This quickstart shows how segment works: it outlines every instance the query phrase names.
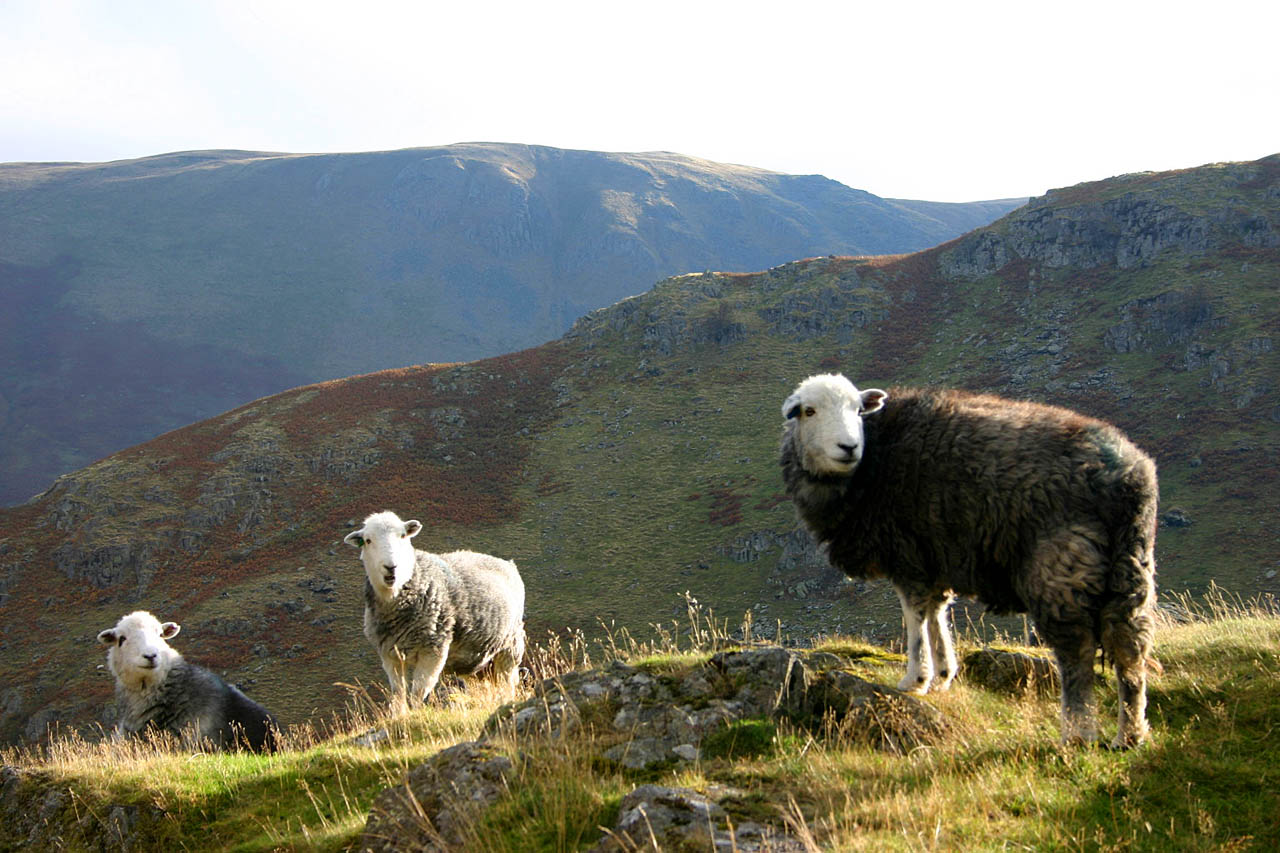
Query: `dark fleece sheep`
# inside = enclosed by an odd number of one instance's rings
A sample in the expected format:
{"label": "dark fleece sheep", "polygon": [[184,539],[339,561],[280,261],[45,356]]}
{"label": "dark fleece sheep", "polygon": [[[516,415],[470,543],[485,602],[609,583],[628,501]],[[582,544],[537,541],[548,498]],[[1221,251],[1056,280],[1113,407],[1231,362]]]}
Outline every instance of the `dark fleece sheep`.
{"label": "dark fleece sheep", "polygon": [[518,685],[520,663],[525,651],[524,611],[525,589],[516,566],[510,561],[466,550],[439,554],[416,550],[411,541],[423,527],[418,520],[402,521],[394,512],[380,512],[367,516],[361,528],[347,535],[344,541],[358,549],[366,572],[364,633],[378,653],[391,686],[393,707],[403,711],[410,695],[416,701],[425,701],[444,672],[471,675],[491,663],[496,678],[512,696]]}
{"label": "dark fleece sheep", "polygon": [[1153,634],[1157,482],[1154,462],[1113,425],[1060,408],[957,391],[856,389],[844,376],[827,374],[806,379],[785,402],[780,464],[787,490],[808,530],[825,549],[832,564],[854,578],[888,577],[900,596],[908,632],[908,672],[900,687],[925,693],[936,672],[944,689],[956,672],[955,658],[945,614],[953,595],[973,596],[998,612],[1029,612],[1040,635],[1055,652],[1062,683],[1063,742],[1093,741],[1097,736],[1093,704],[1093,665],[1099,646],[1115,666],[1119,695],[1119,729],[1113,745],[1129,747],[1146,739],[1146,665]]}
{"label": "dark fleece sheep", "polygon": [[181,627],[173,622],[161,623],[147,611],[136,611],[123,617],[115,627],[98,633],[99,642],[108,647],[108,668],[116,678],[116,692],[120,716],[115,730],[118,738],[148,730],[165,731],[179,737],[187,748],[201,748],[209,744],[220,749],[247,747],[255,751],[275,750],[277,725],[267,710],[209,670],[188,662],[165,641],[177,635]]}

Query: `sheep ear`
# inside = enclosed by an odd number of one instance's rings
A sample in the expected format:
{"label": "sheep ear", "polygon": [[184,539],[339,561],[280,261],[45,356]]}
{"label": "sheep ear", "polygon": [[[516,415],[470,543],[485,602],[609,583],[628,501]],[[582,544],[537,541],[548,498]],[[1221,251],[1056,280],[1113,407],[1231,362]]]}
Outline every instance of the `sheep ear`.
{"label": "sheep ear", "polygon": [[98,633],[97,638],[98,642],[103,645],[114,645],[116,641],[116,635],[114,629],[107,629]]}
{"label": "sheep ear", "polygon": [[416,520],[410,520],[405,522],[405,526],[406,534],[411,538],[417,535],[422,528],[421,522],[415,519]]}
{"label": "sheep ear", "polygon": [[347,544],[358,549],[362,547],[364,543],[363,536],[363,527],[361,529],[350,533],[342,540]]}
{"label": "sheep ear", "polygon": [[872,388],[874,389],[867,389],[861,392],[861,400],[863,408],[862,414],[870,414],[880,410],[888,398],[888,394],[884,390]]}
{"label": "sheep ear", "polygon": [[164,639],[170,639],[176,636],[180,631],[180,624],[173,622],[166,622],[161,625],[160,636]]}
{"label": "sheep ear", "polygon": [[782,407],[783,418],[789,420],[795,418],[800,414],[801,408],[801,404],[798,395],[793,394],[787,398]]}

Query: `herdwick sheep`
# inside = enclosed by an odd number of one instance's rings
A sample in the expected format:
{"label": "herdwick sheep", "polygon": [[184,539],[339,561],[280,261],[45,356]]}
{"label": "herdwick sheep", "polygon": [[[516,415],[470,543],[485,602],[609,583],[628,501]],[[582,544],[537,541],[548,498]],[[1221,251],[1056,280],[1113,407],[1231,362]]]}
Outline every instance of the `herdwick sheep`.
{"label": "herdwick sheep", "polygon": [[841,374],[806,378],[785,401],[780,463],[787,490],[805,526],[826,551],[831,564],[853,577],[890,579],[900,598],[907,630],[908,667],[899,688],[919,693],[949,687],[957,665],[946,612],[954,594],[975,597],[996,612],[1029,612],[1040,635],[1054,651],[1062,683],[1062,736],[1064,743],[1092,742],[1097,736],[1093,704],[1093,665],[1099,645],[1114,665],[1118,683],[1120,724],[1113,746],[1129,747],[1146,739],[1146,665],[1153,634],[1157,485],[1155,464],[1113,425],[1060,408],[956,391],[858,389]]}
{"label": "herdwick sheep", "polygon": [[523,616],[525,593],[523,582],[514,563],[493,556],[466,551],[437,554],[417,550],[410,540],[423,529],[419,520],[402,521],[394,512],[379,512],[366,517],[361,528],[347,535],[344,541],[358,549],[366,572],[364,634],[378,653],[391,686],[394,706],[402,711],[406,706],[406,682],[415,701],[426,701],[443,672],[471,675],[492,661],[494,674],[512,695],[518,684],[518,668],[526,649]]}
{"label": "herdwick sheep", "polygon": [[99,632],[98,643],[108,646],[107,667],[115,678],[120,717],[114,733],[120,738],[149,729],[169,732],[181,738],[187,748],[200,748],[209,743],[220,749],[245,747],[256,751],[275,750],[277,725],[268,711],[211,671],[187,661],[166,642],[178,634],[181,626],[173,622],[160,622],[148,611],[136,611],[121,618],[115,627]]}

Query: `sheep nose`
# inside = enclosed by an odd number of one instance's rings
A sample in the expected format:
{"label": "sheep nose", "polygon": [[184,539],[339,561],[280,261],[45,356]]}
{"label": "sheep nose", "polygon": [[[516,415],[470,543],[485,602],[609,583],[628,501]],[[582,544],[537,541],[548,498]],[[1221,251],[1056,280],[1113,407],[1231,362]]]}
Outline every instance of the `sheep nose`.
{"label": "sheep nose", "polygon": [[838,443],[837,446],[847,455],[852,456],[856,449],[856,445],[852,445],[848,444]]}
{"label": "sheep nose", "polygon": [[157,655],[156,653],[149,653],[142,655],[146,660],[150,662],[155,662]]}
{"label": "sheep nose", "polygon": [[393,562],[389,564],[384,564],[384,568],[386,571],[394,573],[396,566]]}

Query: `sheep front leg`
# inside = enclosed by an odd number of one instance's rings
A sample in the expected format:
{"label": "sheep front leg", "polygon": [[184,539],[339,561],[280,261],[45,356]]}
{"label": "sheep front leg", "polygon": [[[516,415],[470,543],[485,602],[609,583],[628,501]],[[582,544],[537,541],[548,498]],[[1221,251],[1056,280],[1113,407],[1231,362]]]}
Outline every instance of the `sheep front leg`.
{"label": "sheep front leg", "polygon": [[949,609],[953,599],[952,595],[946,595],[940,602],[936,602],[926,619],[928,625],[932,649],[935,672],[934,690],[948,690],[957,673],[958,666],[949,618]]}
{"label": "sheep front leg", "polygon": [[448,656],[449,644],[447,640],[438,649],[424,649],[419,652],[413,669],[412,686],[412,696],[425,704],[436,685],[443,670]]}
{"label": "sheep front leg", "polygon": [[930,630],[926,623],[926,619],[929,614],[926,597],[895,587],[901,604],[907,636],[907,669],[905,675],[898,685],[899,689],[913,693],[922,694],[927,693],[934,674],[932,654],[930,646]]}
{"label": "sheep front leg", "polygon": [[389,683],[391,694],[390,708],[393,715],[401,715],[407,712],[408,705],[406,693],[407,677],[407,667],[405,654],[396,647],[380,652],[380,659]]}

